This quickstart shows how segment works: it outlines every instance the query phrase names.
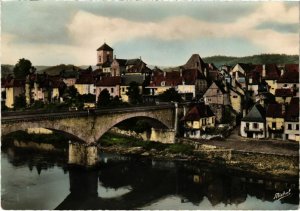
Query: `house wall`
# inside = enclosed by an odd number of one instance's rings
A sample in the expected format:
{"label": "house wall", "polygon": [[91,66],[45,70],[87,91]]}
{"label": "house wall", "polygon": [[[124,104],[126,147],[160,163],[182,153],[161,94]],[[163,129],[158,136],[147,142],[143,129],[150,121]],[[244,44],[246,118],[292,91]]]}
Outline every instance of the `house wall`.
{"label": "house wall", "polygon": [[[245,130],[246,124],[249,123],[249,130],[254,132],[256,131],[264,130],[263,131],[263,133],[259,134],[255,134],[253,133],[252,139],[253,138],[265,138],[265,134],[266,132],[265,128],[265,124],[260,122],[247,122],[241,121],[240,132],[241,136],[243,137],[247,137],[247,134]],[[257,123],[258,124],[258,128],[254,128],[254,123]]]}
{"label": "house wall", "polygon": [[231,90],[230,93],[230,103],[232,107],[236,112],[241,113],[242,111],[242,99],[241,95],[238,94]]}
{"label": "house wall", "polygon": [[10,87],[12,88],[7,88],[5,89],[6,93],[5,105],[9,108],[13,108],[14,107],[15,97],[19,96],[20,95],[24,94],[25,91],[23,87]]}
{"label": "house wall", "polygon": [[[284,129],[284,135],[285,137],[283,138],[291,140],[300,141],[300,135],[299,126],[299,122],[285,122]],[[289,129],[289,125],[291,125],[291,129]],[[298,128],[297,130],[297,126],[298,124]]]}
{"label": "house wall", "polygon": [[275,101],[278,103],[282,104],[286,103],[290,103],[291,99],[291,97],[285,97],[287,98],[279,97],[275,97]]}
{"label": "house wall", "polygon": [[196,95],[195,90],[195,85],[178,85],[177,88],[178,93],[191,93],[193,94],[193,98],[195,98]]}
{"label": "house wall", "polygon": [[205,104],[209,105],[210,104],[222,104],[223,106],[224,102],[224,93],[223,95],[220,89],[219,91],[219,88],[214,84],[212,84],[207,90],[204,95],[204,100]]}
{"label": "house wall", "polygon": [[67,87],[75,85],[76,81],[76,78],[66,78],[68,79],[63,79],[64,84],[65,83]]}
{"label": "house wall", "polygon": [[79,94],[83,95],[84,94],[96,94],[96,92],[94,84],[76,84],[74,85],[77,90]]}
{"label": "house wall", "polygon": [[275,95],[275,91],[278,87],[277,86],[277,81],[275,80],[265,80],[268,85],[269,87],[270,85],[269,92],[272,93],[274,95]]}
{"label": "house wall", "polygon": [[110,96],[114,97],[116,96],[120,97],[120,86],[118,85],[116,86],[97,86],[96,89],[96,101],[98,101],[98,98],[101,92],[105,89],[107,89],[110,95]]}
{"label": "house wall", "polygon": [[299,97],[299,83],[277,83],[277,87],[278,89],[285,88],[289,88],[296,89],[297,91],[295,95],[293,95]]}
{"label": "house wall", "polygon": [[59,89],[57,88],[53,88],[52,93],[51,99],[54,99],[56,97],[58,100],[59,98]]}

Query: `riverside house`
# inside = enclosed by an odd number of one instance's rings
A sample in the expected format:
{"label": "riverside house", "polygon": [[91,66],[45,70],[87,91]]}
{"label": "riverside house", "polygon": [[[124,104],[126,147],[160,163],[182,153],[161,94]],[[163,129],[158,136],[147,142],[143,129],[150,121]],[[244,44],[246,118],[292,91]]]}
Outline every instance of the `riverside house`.
{"label": "riverside house", "polygon": [[241,120],[240,133],[242,137],[255,138],[265,138],[266,136],[266,117],[264,108],[259,104],[255,104],[251,109],[249,113]]}
{"label": "riverside house", "polygon": [[101,92],[106,89],[109,92],[110,96],[115,97],[115,96],[120,97],[120,90],[121,78],[120,76],[116,76],[114,77],[103,77],[95,83],[96,90],[95,95],[96,93],[96,103],[98,100],[98,98]]}
{"label": "riverside house", "polygon": [[25,80],[21,80],[10,78],[6,80],[5,84],[1,85],[6,88],[5,89],[6,94],[5,105],[9,108],[13,108],[14,106],[15,101],[16,97],[20,96],[25,94]]}
{"label": "riverside house", "polygon": [[289,140],[291,140],[300,141],[299,121],[299,99],[298,97],[296,98],[292,98],[292,99],[286,110],[284,132],[284,139]]}
{"label": "riverside house", "polygon": [[267,137],[271,137],[272,139],[277,138],[283,139],[284,127],[284,120],[283,105],[279,104],[269,104],[267,108],[266,115],[266,123]]}
{"label": "riverside house", "polygon": [[209,128],[214,128],[215,126],[215,120],[216,118],[214,114],[211,110],[208,105],[206,105],[202,103],[192,107],[187,113],[181,120],[184,124],[185,131],[184,135],[185,137],[194,138],[200,138],[203,133]]}

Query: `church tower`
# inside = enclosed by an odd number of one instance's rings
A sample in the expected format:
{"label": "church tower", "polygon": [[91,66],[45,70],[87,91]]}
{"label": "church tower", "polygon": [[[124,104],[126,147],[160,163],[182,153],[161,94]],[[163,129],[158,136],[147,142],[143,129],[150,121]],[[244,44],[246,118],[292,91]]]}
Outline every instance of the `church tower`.
{"label": "church tower", "polygon": [[102,65],[108,62],[110,64],[113,60],[113,50],[110,46],[105,43],[102,46],[97,49],[97,66],[104,66]]}

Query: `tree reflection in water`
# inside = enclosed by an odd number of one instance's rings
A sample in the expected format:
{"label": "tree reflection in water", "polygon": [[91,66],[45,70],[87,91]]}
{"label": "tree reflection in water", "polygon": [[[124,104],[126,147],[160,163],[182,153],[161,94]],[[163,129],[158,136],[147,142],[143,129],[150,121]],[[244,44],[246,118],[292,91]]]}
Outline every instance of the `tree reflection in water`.
{"label": "tree reflection in water", "polygon": [[[211,209],[220,204],[229,205],[238,205],[246,201],[248,196],[253,196],[262,201],[268,201],[273,202],[274,194],[292,188],[292,195],[281,200],[281,203],[298,204],[298,183],[297,179],[292,181],[275,179],[264,178],[213,167],[205,164],[181,162],[171,162],[155,161],[138,157],[130,157],[110,156],[108,160],[106,155],[101,155],[103,160],[97,168],[89,169],[81,168],[67,165],[66,155],[62,154],[51,154],[25,153],[18,150],[5,151],[9,158],[10,163],[15,166],[28,166],[30,170],[37,169],[37,173],[40,174],[45,171],[54,166],[60,166],[64,171],[69,173],[70,194],[58,205],[56,209],[138,209],[156,203],[165,198],[173,196],[179,197],[181,203],[189,202],[193,204],[195,209],[201,209],[201,203],[207,198],[211,204]],[[102,189],[110,189],[112,192],[111,197],[101,196]],[[126,191],[117,192],[126,186]],[[162,205],[161,209],[165,209]]]}

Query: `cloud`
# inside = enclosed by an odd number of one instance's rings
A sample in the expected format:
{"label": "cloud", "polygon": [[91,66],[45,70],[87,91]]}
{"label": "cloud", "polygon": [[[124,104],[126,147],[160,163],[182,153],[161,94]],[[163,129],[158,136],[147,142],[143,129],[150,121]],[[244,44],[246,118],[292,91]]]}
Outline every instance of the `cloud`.
{"label": "cloud", "polygon": [[245,38],[253,43],[263,47],[269,52],[296,54],[298,51],[297,43],[298,35],[295,33],[283,33],[270,29],[260,29],[255,27],[265,22],[271,22],[283,24],[294,24],[299,22],[298,17],[299,15],[298,6],[288,7],[282,2],[268,2],[263,4],[252,13],[245,17],[242,17],[231,23],[216,23],[198,20],[187,16],[170,17],[154,22],[141,22],[129,20],[122,18],[106,17],[93,14],[83,11],[79,11],[75,14],[73,19],[67,27],[70,35],[77,45],[95,47],[105,41],[112,44],[119,42],[145,37],[168,41],[177,40],[183,40],[207,38],[228,38],[232,37],[241,38]]}

